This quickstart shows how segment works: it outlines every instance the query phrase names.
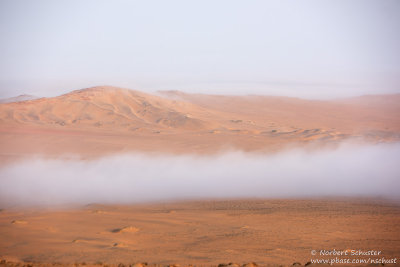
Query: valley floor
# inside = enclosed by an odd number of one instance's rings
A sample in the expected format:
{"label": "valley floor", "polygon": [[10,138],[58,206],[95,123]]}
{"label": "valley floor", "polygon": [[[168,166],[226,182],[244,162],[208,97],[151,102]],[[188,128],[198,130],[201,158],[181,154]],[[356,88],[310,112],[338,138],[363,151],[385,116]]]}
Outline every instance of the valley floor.
{"label": "valley floor", "polygon": [[[104,205],[92,204],[82,207],[51,209],[20,209],[16,208],[0,210],[0,221],[0,266],[11,266],[27,264],[40,265],[114,265],[123,264],[129,266],[135,263],[146,262],[150,265],[166,266],[171,264],[203,266],[217,266],[222,263],[234,263],[243,264],[254,262],[259,266],[276,265],[291,265],[297,262],[303,265],[315,259],[347,258],[354,259],[392,259],[400,256],[400,204],[377,199],[351,199],[285,199],[266,200],[262,199],[244,200],[218,200],[132,205]],[[320,256],[321,251],[381,251],[379,256]]]}

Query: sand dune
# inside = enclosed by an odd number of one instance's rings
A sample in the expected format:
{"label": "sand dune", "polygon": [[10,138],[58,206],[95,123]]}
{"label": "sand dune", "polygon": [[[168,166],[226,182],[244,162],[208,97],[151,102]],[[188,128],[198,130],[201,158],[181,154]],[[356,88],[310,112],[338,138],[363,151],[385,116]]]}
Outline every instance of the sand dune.
{"label": "sand dune", "polygon": [[2,104],[0,106],[0,128],[1,156],[3,162],[26,155],[39,153],[53,155],[70,153],[88,157],[120,152],[135,151],[152,151],[174,153],[212,153],[227,149],[237,149],[247,151],[273,151],[290,144],[302,145],[310,143],[334,144],[342,140],[352,139],[373,142],[388,142],[400,140],[400,95],[371,96],[327,101],[308,100],[284,97],[250,96],[226,96],[189,94],[174,91],[160,92],[157,96],[131,90],[104,86],[74,91],[57,97]]}
{"label": "sand dune", "polygon": [[44,98],[32,101],[13,103],[6,106],[2,111],[2,121],[38,125],[55,125],[71,127],[80,127],[109,128],[120,127],[125,130],[133,130],[136,128],[161,129],[170,127],[195,129],[202,126],[202,122],[198,119],[188,116],[187,111],[196,109],[190,103],[173,101],[135,91],[109,87],[95,87],[90,89],[78,90],[58,97],[50,98]]}

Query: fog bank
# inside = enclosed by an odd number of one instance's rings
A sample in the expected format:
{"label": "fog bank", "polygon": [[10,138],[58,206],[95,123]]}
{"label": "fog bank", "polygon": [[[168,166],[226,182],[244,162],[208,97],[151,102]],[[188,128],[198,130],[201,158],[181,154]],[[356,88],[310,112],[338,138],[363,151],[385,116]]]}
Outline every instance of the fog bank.
{"label": "fog bank", "polygon": [[47,159],[36,157],[5,166],[0,169],[0,208],[15,205],[54,205],[72,203],[80,204],[95,203],[136,203],[141,202],[188,199],[253,197],[274,198],[334,196],[358,196],[398,198],[400,186],[400,143],[362,146],[343,145],[336,149],[312,151],[298,149],[285,151],[270,155],[250,154],[239,152],[233,152],[210,156],[197,156],[191,155],[179,156],[132,154],[117,155],[89,161],[74,159]]}

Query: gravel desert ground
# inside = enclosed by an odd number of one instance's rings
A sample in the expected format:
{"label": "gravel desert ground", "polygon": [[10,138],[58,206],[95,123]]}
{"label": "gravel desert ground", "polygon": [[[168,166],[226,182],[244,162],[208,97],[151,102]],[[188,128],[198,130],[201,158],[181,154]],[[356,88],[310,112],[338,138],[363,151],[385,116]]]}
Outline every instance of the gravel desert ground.
{"label": "gravel desert ground", "polygon": [[146,262],[150,265],[164,266],[176,264],[180,266],[215,266],[232,262],[241,265],[254,262],[260,266],[290,266],[296,263],[303,265],[317,259],[333,259],[337,256],[312,255],[312,251],[344,251],[348,250],[381,251],[380,256],[338,256],[343,259],[366,259],[397,258],[400,250],[400,204],[376,199],[346,199],[280,200],[243,199],[241,200],[220,200],[138,205],[101,205],[95,204],[64,210],[33,209],[23,210],[3,210],[0,214],[0,250],[3,258],[9,265],[50,263],[66,265],[130,265]]}

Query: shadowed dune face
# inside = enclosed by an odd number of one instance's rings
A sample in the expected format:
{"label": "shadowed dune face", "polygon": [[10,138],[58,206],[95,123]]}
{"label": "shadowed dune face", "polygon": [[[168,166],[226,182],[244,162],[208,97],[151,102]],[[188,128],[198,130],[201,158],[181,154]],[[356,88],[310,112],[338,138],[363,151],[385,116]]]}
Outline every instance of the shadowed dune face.
{"label": "shadowed dune face", "polygon": [[97,157],[109,154],[134,151],[152,151],[183,154],[188,153],[209,154],[228,149],[247,151],[275,151],[291,145],[302,146],[309,143],[335,145],[347,139],[371,142],[395,142],[400,141],[400,95],[373,96],[327,101],[308,100],[284,97],[248,96],[226,96],[187,94],[179,92],[163,92],[157,96],[130,90],[106,86],[79,90],[60,96],[13,103],[0,104],[0,154],[3,162],[11,161],[22,156],[40,153],[55,156],[67,153],[77,154],[83,157]]}

